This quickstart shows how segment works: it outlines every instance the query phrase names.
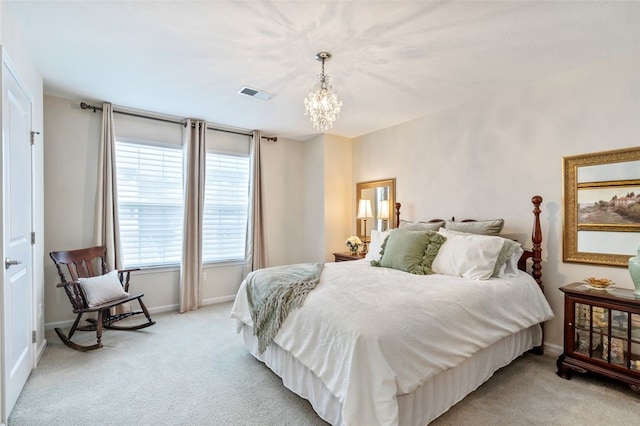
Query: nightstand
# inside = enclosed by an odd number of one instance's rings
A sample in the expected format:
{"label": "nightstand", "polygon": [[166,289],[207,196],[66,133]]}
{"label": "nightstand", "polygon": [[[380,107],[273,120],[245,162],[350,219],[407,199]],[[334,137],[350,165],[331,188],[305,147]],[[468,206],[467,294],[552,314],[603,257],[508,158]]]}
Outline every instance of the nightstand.
{"label": "nightstand", "polygon": [[565,305],[564,318],[564,352],[557,361],[558,375],[569,380],[572,370],[583,373],[589,371],[627,383],[633,390],[640,391],[640,299],[636,298],[631,290],[612,287],[602,290],[589,289],[585,283],[572,283],[559,288],[564,294]]}
{"label": "nightstand", "polygon": [[358,253],[354,255],[353,255],[349,252],[344,252],[340,253],[333,253],[333,254],[335,258],[335,262],[350,261],[364,259],[365,255],[366,254]]}

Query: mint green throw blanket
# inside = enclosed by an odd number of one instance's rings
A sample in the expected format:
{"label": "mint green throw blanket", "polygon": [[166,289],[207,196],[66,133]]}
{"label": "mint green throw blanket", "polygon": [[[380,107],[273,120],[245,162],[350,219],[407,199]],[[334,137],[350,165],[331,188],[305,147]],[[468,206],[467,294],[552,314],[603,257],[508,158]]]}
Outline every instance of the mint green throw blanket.
{"label": "mint green throw blanket", "polygon": [[284,322],[291,310],[302,306],[308,293],[316,287],[319,282],[324,263],[307,263],[267,268],[254,271],[246,277],[246,289],[249,308],[253,322],[254,334],[258,337],[259,347],[259,353],[263,353],[266,348],[277,334],[280,327]]}

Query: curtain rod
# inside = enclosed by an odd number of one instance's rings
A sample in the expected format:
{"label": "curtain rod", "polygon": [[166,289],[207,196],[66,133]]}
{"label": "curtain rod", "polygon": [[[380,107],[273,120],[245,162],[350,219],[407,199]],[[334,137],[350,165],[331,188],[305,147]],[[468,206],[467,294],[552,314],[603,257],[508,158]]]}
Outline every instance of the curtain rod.
{"label": "curtain rod", "polygon": [[[174,124],[178,124],[186,126],[186,121],[173,120],[157,117],[129,112],[123,111],[118,111],[114,109],[113,112],[125,115],[154,120]],[[223,129],[212,127],[208,125],[206,129],[240,135],[250,136],[253,134],[237,131]],[[104,109],[101,107],[88,104],[85,102],[81,102],[80,106],[82,110],[88,109],[93,110],[94,114],[98,110],[102,111]],[[273,142],[277,142],[278,138],[276,137],[261,136],[262,139]]]}

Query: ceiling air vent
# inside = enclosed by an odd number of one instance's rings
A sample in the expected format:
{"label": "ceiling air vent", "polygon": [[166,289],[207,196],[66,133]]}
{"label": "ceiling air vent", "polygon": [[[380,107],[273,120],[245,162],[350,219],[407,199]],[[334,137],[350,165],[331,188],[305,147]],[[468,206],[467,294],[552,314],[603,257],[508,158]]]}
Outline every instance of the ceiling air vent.
{"label": "ceiling air vent", "polygon": [[245,86],[244,86],[236,93],[240,94],[245,95],[263,100],[270,100],[273,96],[273,95],[263,91],[255,89]]}

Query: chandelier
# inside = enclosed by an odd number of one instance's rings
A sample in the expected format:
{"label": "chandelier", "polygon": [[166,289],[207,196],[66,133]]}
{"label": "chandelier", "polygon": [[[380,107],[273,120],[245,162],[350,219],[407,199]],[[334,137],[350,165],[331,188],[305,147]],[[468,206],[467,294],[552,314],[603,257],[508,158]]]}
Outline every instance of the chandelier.
{"label": "chandelier", "polygon": [[325,62],[331,58],[331,54],[327,52],[319,52],[315,57],[317,60],[322,62],[321,74],[318,76],[318,80],[304,100],[305,108],[305,116],[309,116],[312,123],[315,128],[320,131],[325,131],[329,129],[333,126],[333,122],[338,118],[342,105],[342,101],[338,99],[337,95],[332,86],[328,75],[325,75],[324,66]]}

